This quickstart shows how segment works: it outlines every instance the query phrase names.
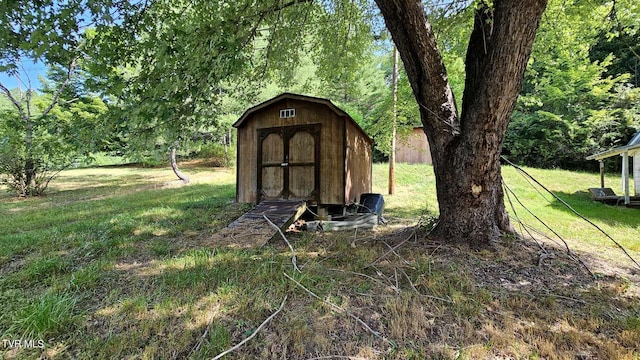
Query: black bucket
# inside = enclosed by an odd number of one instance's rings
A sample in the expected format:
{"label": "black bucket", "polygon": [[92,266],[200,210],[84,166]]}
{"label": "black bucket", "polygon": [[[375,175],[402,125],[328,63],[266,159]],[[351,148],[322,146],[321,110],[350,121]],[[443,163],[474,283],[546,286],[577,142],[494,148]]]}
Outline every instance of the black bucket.
{"label": "black bucket", "polygon": [[360,195],[360,202],[357,213],[377,213],[380,217],[383,215],[384,201],[382,194],[372,193],[365,193]]}

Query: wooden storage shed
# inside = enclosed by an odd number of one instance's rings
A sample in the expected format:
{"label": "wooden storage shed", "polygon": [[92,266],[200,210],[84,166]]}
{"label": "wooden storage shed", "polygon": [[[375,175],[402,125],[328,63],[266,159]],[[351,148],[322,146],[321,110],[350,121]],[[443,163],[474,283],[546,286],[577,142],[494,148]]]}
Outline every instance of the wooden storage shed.
{"label": "wooden storage shed", "polygon": [[432,160],[430,150],[428,139],[424,131],[424,128],[420,126],[412,128],[412,132],[405,137],[400,137],[397,139],[396,154],[396,162],[400,163],[417,164],[432,164]]}
{"label": "wooden storage shed", "polygon": [[237,130],[237,168],[236,201],[258,203],[264,200],[308,200],[311,205],[341,205],[359,201],[360,194],[371,192],[372,172],[372,141],[350,116],[327,99],[286,93],[248,109],[233,125]]}

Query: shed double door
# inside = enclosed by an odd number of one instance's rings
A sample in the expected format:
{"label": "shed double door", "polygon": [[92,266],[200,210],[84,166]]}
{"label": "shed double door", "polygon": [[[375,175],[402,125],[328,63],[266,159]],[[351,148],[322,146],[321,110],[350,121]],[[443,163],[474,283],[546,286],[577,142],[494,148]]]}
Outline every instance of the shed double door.
{"label": "shed double door", "polygon": [[315,124],[282,127],[264,128],[258,130],[258,175],[257,184],[258,202],[269,199],[288,199],[319,200],[320,166],[320,124]]}

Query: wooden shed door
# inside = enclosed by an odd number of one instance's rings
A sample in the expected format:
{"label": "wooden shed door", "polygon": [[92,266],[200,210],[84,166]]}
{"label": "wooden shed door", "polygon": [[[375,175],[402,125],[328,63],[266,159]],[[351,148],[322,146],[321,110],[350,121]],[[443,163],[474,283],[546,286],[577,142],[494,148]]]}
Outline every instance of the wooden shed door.
{"label": "wooden shed door", "polygon": [[258,178],[257,184],[259,197],[258,202],[267,199],[304,199],[319,200],[320,128],[320,124],[305,125],[259,129],[258,160]]}

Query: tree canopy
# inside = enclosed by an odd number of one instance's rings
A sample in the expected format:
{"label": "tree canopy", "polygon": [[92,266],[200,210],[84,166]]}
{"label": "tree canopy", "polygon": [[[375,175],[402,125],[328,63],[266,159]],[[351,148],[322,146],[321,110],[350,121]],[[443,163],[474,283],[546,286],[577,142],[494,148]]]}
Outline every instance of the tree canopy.
{"label": "tree canopy", "polygon": [[[640,106],[636,100],[640,94],[630,69],[615,65],[629,62],[630,47],[624,34],[635,33],[631,24],[624,25],[612,18],[624,3],[602,3],[587,1],[551,1],[547,15],[543,20],[534,49],[531,63],[527,71],[522,92],[507,134],[505,151],[515,162],[540,167],[559,167],[571,169],[584,169],[598,165],[585,160],[586,156],[612,147],[624,145],[640,127]],[[621,32],[611,33],[611,29],[620,29],[624,27]]]}
{"label": "tree canopy", "polygon": [[120,110],[120,117],[126,117],[129,135],[139,140],[141,147],[148,148],[151,143],[163,143],[170,146],[189,137],[187,133],[205,131],[216,126],[220,117],[226,113],[222,101],[230,96],[254,99],[264,85],[274,80],[284,84],[296,83],[296,72],[305,54],[312,52],[316,66],[315,75],[345,87],[344,93],[348,93],[350,87],[356,84],[354,67],[362,62],[364,52],[370,42],[370,21],[364,21],[369,13],[362,10],[366,4],[352,1],[339,1],[327,3],[308,1],[262,1],[258,3],[249,0],[228,2],[190,1],[153,2],[140,9],[137,16],[130,16],[122,23],[91,33],[88,39],[91,62],[89,69],[113,98],[113,110]]}

